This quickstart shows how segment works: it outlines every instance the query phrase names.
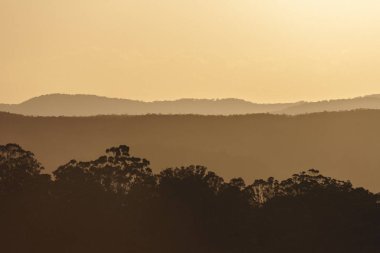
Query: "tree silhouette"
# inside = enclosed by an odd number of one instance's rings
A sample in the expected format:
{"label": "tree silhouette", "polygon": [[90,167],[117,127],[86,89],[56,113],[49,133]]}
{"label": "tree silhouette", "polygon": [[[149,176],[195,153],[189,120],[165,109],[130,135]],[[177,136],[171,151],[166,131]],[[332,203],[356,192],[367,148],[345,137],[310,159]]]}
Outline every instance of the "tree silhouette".
{"label": "tree silhouette", "polygon": [[102,187],[106,191],[118,193],[128,193],[133,187],[137,186],[155,184],[155,179],[151,169],[149,167],[149,161],[143,159],[130,156],[129,151],[129,147],[122,145],[121,146],[112,148],[106,150],[106,154],[93,161],[87,162],[78,162],[74,160],[60,167],[53,173],[57,182],[62,182],[76,184],[96,184]]}
{"label": "tree silhouette", "polygon": [[0,194],[16,193],[23,190],[26,190],[27,187],[33,187],[37,185],[36,180],[49,180],[49,176],[40,174],[43,168],[39,162],[35,158],[33,153],[23,150],[19,145],[15,144],[8,144],[4,146],[0,146]]}
{"label": "tree silhouette", "polygon": [[202,166],[191,166],[165,169],[154,175],[147,160],[131,156],[128,147],[124,145],[107,149],[106,154],[93,161],[85,162],[73,160],[54,171],[54,180],[40,172],[44,170],[32,153],[15,144],[0,146],[0,251],[5,252],[85,252],[188,253],[239,253],[243,252],[290,253],[313,252],[320,253],[353,252],[377,253],[380,249],[380,207],[377,202],[380,197],[362,188],[355,188],[351,183],[324,176],[314,169],[295,174],[289,178],[281,181],[271,177],[266,180],[257,180],[247,185],[242,178],[234,178],[228,181]]}
{"label": "tree silhouette", "polygon": [[23,150],[19,145],[13,144],[8,144],[4,146],[0,146],[0,222],[1,226],[0,233],[0,250],[7,252],[21,252],[25,250],[23,244],[28,245],[29,249],[33,251],[34,247],[39,248],[44,243],[40,237],[45,236],[47,231],[43,229],[48,226],[47,216],[41,217],[43,211],[39,207],[47,207],[50,200],[49,193],[49,188],[51,183],[49,175],[41,174],[43,168],[31,152]]}

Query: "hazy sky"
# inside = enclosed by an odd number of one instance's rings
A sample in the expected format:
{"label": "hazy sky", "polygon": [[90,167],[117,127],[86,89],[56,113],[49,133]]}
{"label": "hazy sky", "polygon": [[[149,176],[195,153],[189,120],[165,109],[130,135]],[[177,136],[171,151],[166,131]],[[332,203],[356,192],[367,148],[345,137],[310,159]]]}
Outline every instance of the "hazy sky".
{"label": "hazy sky", "polygon": [[348,97],[380,92],[380,1],[375,0],[166,0],[0,0],[0,102],[9,103],[19,102],[34,96],[50,93],[84,93],[147,100],[180,98],[184,97],[211,98],[236,97],[258,102],[273,102]]}

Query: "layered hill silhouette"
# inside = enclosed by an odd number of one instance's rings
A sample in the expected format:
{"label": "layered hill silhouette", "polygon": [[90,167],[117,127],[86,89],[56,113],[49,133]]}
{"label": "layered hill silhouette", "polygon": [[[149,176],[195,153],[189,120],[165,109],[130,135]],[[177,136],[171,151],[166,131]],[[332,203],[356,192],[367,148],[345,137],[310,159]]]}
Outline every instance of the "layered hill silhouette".
{"label": "layered hill silhouette", "polygon": [[92,160],[99,156],[107,147],[125,144],[133,149],[136,156],[145,157],[152,162],[152,168],[157,171],[169,167],[196,164],[204,165],[226,178],[241,176],[249,183],[254,179],[274,176],[281,179],[301,170],[315,168],[328,175],[345,180],[351,180],[355,186],[363,186],[375,192],[380,191],[380,132],[380,110],[358,110],[343,112],[328,112],[294,116],[263,114],[224,116],[178,115],[112,116],[76,117],[36,117],[24,116],[7,113],[0,113],[0,144],[17,143],[26,149],[33,151],[49,172],[73,158],[79,160]]}
{"label": "layered hill silhouette", "polygon": [[225,115],[246,114],[261,113],[284,114],[293,115],[329,111],[342,111],[358,109],[380,109],[380,95],[375,95],[360,97],[349,99],[343,99],[315,102],[277,103],[279,104],[260,104],[238,99],[183,99],[171,101],[162,101],[146,102],[134,100],[109,98],[90,95],[76,95],[52,94],[33,98],[22,103],[12,105],[0,104],[0,111],[32,116],[85,116],[108,115],[125,115],[166,114],[187,114],[210,115]]}
{"label": "layered hill silhouette", "polygon": [[183,99],[172,101],[164,101],[146,102],[134,100],[109,98],[90,95],[76,95],[52,94],[33,98],[20,104],[12,105],[0,105],[0,111],[35,116],[84,116],[107,115],[123,115],[166,114],[185,114],[218,115],[242,114],[253,113],[262,113],[282,110],[292,104],[257,104],[242,100],[236,99],[222,99],[218,100],[202,99]]}

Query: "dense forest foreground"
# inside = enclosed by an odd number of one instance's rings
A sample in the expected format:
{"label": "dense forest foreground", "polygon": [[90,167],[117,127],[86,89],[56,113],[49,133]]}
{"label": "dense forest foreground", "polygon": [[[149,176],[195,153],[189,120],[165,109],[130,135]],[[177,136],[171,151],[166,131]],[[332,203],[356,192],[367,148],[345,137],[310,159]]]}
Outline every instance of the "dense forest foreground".
{"label": "dense forest foreground", "polygon": [[239,177],[226,182],[223,178],[201,166],[192,166],[166,169],[157,174],[152,173],[147,160],[131,156],[126,145],[108,149],[104,155],[93,161],[83,162],[73,160],[55,170],[52,176],[43,173],[43,169],[32,153],[15,144],[0,146],[0,252],[86,252],[187,253],[210,253],[279,252],[284,253],[309,252],[332,253],[343,252],[380,252],[380,209],[377,203],[379,196],[361,188],[354,188],[351,183],[324,176],[315,170],[298,173],[285,180],[279,181],[273,178],[246,183]]}

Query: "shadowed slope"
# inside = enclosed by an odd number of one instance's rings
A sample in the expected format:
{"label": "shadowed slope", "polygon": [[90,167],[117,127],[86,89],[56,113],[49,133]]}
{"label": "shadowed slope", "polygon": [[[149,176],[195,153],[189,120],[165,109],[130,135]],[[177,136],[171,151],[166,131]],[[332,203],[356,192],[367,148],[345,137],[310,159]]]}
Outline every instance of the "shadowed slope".
{"label": "shadowed slope", "polygon": [[351,111],[353,112],[324,113],[296,116],[270,115],[215,116],[167,115],[127,116],[70,117],[30,117],[0,113],[0,143],[17,143],[34,152],[43,165],[50,171],[67,162],[71,159],[88,160],[96,158],[105,148],[122,144],[128,144],[138,156],[144,156],[152,162],[152,168],[156,170],[172,166],[191,164],[203,164],[226,178],[242,176],[249,182],[255,178],[273,176],[281,178],[303,169],[316,168],[329,175],[344,179],[351,179],[356,186],[364,186],[375,192],[379,192],[380,166],[380,133],[380,111]]}

